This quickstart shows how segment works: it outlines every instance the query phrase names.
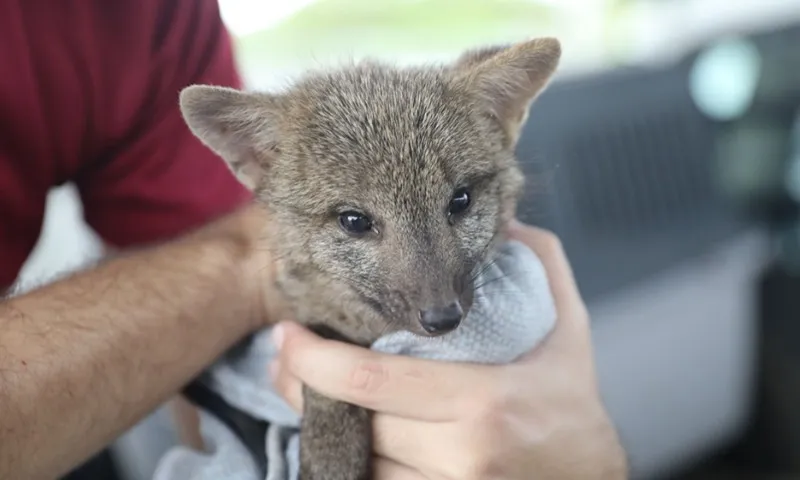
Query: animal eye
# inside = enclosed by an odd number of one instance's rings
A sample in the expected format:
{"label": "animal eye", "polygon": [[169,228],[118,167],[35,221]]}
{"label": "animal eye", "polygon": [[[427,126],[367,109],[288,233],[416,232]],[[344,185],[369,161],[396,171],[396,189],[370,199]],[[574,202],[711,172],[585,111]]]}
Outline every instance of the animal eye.
{"label": "animal eye", "polygon": [[342,229],[349,234],[358,235],[362,235],[370,231],[373,226],[372,220],[367,216],[359,212],[353,211],[347,211],[339,214],[339,223]]}
{"label": "animal eye", "polygon": [[462,213],[469,208],[471,201],[470,192],[465,188],[459,188],[454,193],[450,201],[448,208],[448,218]]}

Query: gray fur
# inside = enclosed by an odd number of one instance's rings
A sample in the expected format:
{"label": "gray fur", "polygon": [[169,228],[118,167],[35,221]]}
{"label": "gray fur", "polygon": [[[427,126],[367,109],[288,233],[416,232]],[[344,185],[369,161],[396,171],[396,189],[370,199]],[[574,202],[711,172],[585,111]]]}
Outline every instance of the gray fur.
{"label": "gray fur", "polygon": [[[293,308],[296,319],[328,337],[366,346],[383,334],[402,329],[425,335],[419,324],[418,310],[458,298],[466,313],[473,299],[475,270],[486,261],[501,234],[501,226],[513,217],[523,182],[513,151],[531,102],[546,85],[561,58],[559,41],[549,38],[470,51],[450,65],[398,69],[372,60],[331,71],[310,73],[282,94],[246,93],[221,87],[190,86],[181,93],[181,108],[187,125],[207,146],[222,156],[268,211],[271,219],[264,245],[272,250],[277,264],[277,286]],[[366,480],[371,478],[370,412],[306,391],[301,444],[301,480]],[[375,231],[356,239],[341,230],[336,218],[345,209],[367,213],[375,220]],[[471,189],[471,206],[464,215],[449,223],[446,210],[454,191],[461,186]]]}

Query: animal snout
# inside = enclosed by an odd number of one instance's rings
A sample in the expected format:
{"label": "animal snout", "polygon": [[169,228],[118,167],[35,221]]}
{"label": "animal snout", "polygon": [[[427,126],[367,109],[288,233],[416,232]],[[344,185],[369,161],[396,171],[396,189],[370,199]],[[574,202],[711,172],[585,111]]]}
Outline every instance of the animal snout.
{"label": "animal snout", "polygon": [[424,309],[419,312],[419,322],[424,331],[433,336],[440,335],[450,332],[456,329],[462,321],[464,314],[463,310],[459,301],[456,301],[444,307],[435,307]]}

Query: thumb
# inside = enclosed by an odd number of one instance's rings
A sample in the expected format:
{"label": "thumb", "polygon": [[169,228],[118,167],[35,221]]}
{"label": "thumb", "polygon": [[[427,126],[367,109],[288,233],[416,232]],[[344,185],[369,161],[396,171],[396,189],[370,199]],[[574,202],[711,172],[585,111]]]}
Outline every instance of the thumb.
{"label": "thumb", "polygon": [[589,315],[576,283],[573,272],[560,241],[556,235],[549,231],[512,220],[508,226],[508,236],[524,244],[534,252],[543,264],[547,277],[549,286],[555,305],[557,318],[556,327],[537,351],[556,348],[571,347],[586,349],[590,344]]}
{"label": "thumb", "polygon": [[288,321],[284,321],[274,325],[271,337],[272,341],[279,352],[283,352],[284,346],[288,343],[293,346],[298,345],[302,346],[320,339],[313,333],[298,323]]}

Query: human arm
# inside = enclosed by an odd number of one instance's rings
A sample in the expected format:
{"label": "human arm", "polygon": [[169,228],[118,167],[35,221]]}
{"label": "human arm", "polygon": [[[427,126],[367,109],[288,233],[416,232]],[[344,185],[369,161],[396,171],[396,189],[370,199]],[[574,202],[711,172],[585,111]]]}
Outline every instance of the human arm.
{"label": "human arm", "polygon": [[[180,113],[178,95],[181,89],[196,83],[241,88],[231,37],[222,21],[217,0],[141,0],[133,2],[114,2],[103,9],[88,7],[94,28],[87,28],[93,38],[101,31],[108,36],[105,42],[90,41],[82,46],[80,54],[97,49],[98,76],[92,79],[91,114],[95,115],[87,163],[76,179],[81,196],[86,221],[99,235],[103,242],[103,253],[108,254],[171,238],[221,215],[248,201],[251,193],[236,180],[223,160],[202,144],[188,129]],[[179,436],[185,443],[199,447],[199,435],[187,435],[185,425],[197,425],[196,408],[178,394],[168,403],[176,417]],[[120,57],[126,59],[121,69]]]}
{"label": "human arm", "polygon": [[493,366],[458,364],[388,355],[321,339],[295,324],[280,324],[278,331],[282,351],[272,369],[279,389],[296,409],[301,406],[300,381],[327,395],[375,410],[374,424],[377,480],[469,480],[473,479],[522,480],[533,478],[548,480],[621,480],[627,478],[627,461],[612,423],[601,402],[593,363],[588,314],[558,240],[550,233],[515,223],[510,230],[513,237],[531,247],[544,263],[559,317],[555,331],[538,348],[513,365]]}
{"label": "human arm", "polygon": [[258,207],[247,207],[173,243],[129,253],[104,261],[98,266],[0,304],[0,430],[0,478],[50,479],[58,476],[94,453],[159,405],[231,345],[265,321],[261,285],[268,285],[269,263],[265,253],[255,246],[264,217]]}

